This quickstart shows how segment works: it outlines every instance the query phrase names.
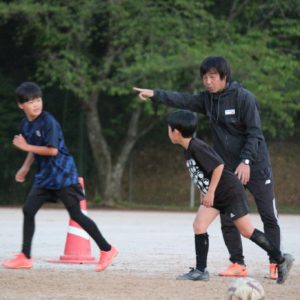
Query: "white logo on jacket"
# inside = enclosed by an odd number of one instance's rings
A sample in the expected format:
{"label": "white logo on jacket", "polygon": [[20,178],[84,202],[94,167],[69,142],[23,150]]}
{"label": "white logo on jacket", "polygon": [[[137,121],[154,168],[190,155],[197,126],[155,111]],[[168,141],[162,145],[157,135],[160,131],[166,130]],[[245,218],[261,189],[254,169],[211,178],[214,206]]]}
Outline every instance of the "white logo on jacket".
{"label": "white logo on jacket", "polygon": [[229,110],[225,110],[225,115],[235,115],[235,109],[227,109]]}

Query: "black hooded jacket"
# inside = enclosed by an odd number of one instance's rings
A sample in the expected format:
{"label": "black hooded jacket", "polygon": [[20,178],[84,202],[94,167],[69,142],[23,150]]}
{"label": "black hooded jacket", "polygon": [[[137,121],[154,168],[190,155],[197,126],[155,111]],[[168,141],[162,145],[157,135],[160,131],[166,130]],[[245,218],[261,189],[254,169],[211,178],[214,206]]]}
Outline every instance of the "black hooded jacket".
{"label": "black hooded jacket", "polygon": [[169,106],[205,114],[209,120],[212,134],[213,147],[223,159],[227,167],[233,171],[244,158],[250,160],[252,170],[270,167],[270,162],[269,155],[265,140],[261,128],[261,124],[257,101],[253,94],[238,83],[233,81],[229,83],[226,89],[220,93],[216,94],[212,94],[207,91],[194,95],[183,93],[155,90],[152,99],[153,103],[162,103]]}

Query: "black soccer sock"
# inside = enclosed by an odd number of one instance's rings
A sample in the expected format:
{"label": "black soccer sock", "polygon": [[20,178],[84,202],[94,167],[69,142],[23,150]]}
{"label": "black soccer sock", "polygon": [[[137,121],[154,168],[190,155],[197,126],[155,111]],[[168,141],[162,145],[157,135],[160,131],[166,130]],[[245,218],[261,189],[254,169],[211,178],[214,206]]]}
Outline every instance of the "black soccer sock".
{"label": "black soccer sock", "polygon": [[282,263],[284,260],[284,259],[280,250],[274,246],[274,245],[267,237],[264,233],[256,229],[254,229],[254,231],[250,239],[252,241],[255,243],[267,252],[271,258],[275,260],[278,264]]}
{"label": "black soccer sock", "polygon": [[207,258],[209,246],[209,240],[207,232],[202,234],[195,234],[195,242],[196,262],[196,268],[201,271],[203,272],[206,269],[207,265]]}

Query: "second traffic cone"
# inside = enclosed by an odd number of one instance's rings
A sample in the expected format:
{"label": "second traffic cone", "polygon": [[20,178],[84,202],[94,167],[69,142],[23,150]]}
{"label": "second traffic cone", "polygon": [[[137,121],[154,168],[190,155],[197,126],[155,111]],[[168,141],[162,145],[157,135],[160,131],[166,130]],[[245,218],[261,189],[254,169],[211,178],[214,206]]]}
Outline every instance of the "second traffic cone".
{"label": "second traffic cone", "polygon": [[[60,256],[59,260],[50,262],[62,263],[83,264],[96,263],[95,258],[91,254],[90,238],[86,231],[82,229],[80,225],[73,220],[70,218],[68,232],[65,246],[64,255]],[[87,210],[86,199],[82,199],[80,202],[80,206],[81,210],[84,214],[87,214]],[[85,195],[84,186],[84,182],[82,177],[79,177],[78,180],[83,190]]]}

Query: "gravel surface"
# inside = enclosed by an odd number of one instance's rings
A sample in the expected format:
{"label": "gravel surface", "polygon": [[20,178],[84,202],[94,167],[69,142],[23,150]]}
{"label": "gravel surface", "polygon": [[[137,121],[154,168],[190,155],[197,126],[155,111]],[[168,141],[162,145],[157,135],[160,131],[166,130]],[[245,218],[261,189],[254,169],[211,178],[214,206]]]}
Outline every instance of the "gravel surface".
{"label": "gravel surface", "polygon": [[[0,299],[145,299],[226,299],[226,291],[233,278],[224,278],[217,276],[218,271],[223,270],[229,264],[227,251],[222,238],[219,218],[209,227],[210,249],[208,260],[208,267],[211,277],[210,282],[184,282],[175,280],[176,276],[188,270],[195,265],[192,223],[196,213],[133,211],[97,210],[89,210],[88,214],[97,224],[107,240],[118,248],[120,253],[110,268],[103,272],[99,273],[94,272],[95,265],[91,264],[76,265],[51,263],[50,260],[58,260],[64,251],[69,221],[68,213],[63,209],[41,209],[36,218],[36,231],[33,243],[33,251],[34,267],[30,270],[7,270],[0,266]],[[300,300],[300,240],[299,236],[300,216],[296,215],[280,215],[280,221],[283,239],[283,250],[292,254],[296,258],[295,263],[287,282],[283,285],[277,285],[274,281],[264,278],[268,272],[268,262],[267,255],[250,241],[243,239],[244,251],[250,276],[261,282],[266,292],[266,300],[275,299]],[[1,262],[9,259],[20,251],[23,218],[21,208],[0,208],[0,240],[1,244],[0,257]],[[262,230],[262,225],[258,215],[252,214],[253,224],[258,228]],[[95,243],[91,241],[92,254],[98,260],[98,251]]]}

